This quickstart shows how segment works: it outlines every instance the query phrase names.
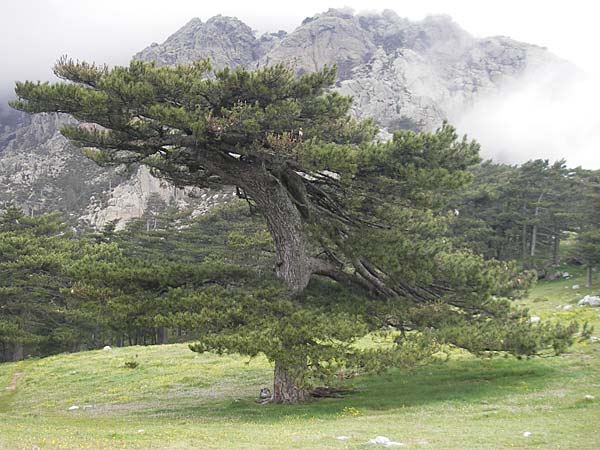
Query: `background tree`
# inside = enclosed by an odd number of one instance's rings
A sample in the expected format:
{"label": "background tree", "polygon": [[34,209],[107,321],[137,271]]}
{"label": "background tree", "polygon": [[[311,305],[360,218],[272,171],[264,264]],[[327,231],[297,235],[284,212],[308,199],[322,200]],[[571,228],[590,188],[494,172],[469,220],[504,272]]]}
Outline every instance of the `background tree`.
{"label": "background tree", "polygon": [[544,274],[549,266],[560,264],[560,243],[568,231],[576,231],[581,223],[586,220],[582,213],[581,188],[577,171],[566,168],[563,160],[551,164],[546,160],[535,160],[516,166],[487,162],[472,168],[473,183],[464,187],[453,196],[450,203],[460,214],[452,226],[453,236],[487,258],[495,258],[501,260],[518,260],[524,267],[537,269],[540,274]]}
{"label": "background tree", "polygon": [[71,296],[75,281],[68,268],[78,261],[84,260],[92,254],[98,257],[109,257],[115,250],[112,246],[91,244],[74,236],[56,215],[47,215],[36,217],[27,217],[19,208],[9,207],[0,217],[0,343],[3,343],[3,360],[18,360],[29,354],[43,355],[91,347],[92,334],[103,322],[102,305],[95,298],[85,303]]}
{"label": "background tree", "polygon": [[[323,305],[324,298],[312,304],[306,289],[315,274],[358,288],[375,299],[382,325],[396,327],[405,341],[398,341],[390,350],[400,355],[406,341],[426,336],[431,346],[436,342],[427,330],[466,326],[470,321],[524,322],[523,314],[509,315],[505,303],[492,296],[507,288],[527,285],[527,277],[505,279],[510,267],[453,247],[444,234],[452,215],[447,212],[447,193],[462,186],[470,179],[467,169],[478,161],[478,144],[459,138],[447,123],[434,133],[396,132],[389,143],[372,142],[377,130],[370,121],[359,122],[348,115],[351,99],[325,89],[335,82],[335,69],[328,68],[296,78],[290,68],[274,66],[252,72],[243,68],[213,71],[206,61],[178,67],[160,67],[135,61],[127,67],[108,68],[61,59],[54,72],[69,83],[17,83],[15,107],[28,112],[65,112],[88,124],[67,127],[61,131],[100,164],[145,163],[158,175],[176,184],[197,186],[232,185],[264,218],[275,249],[275,273],[287,289],[264,288],[268,294],[242,295],[238,307],[213,290],[198,297],[217,318],[208,329],[226,336],[237,330],[244,347],[207,334],[196,348],[251,352],[250,344],[261,343],[275,363],[274,401],[295,403],[307,397],[306,373],[321,360],[328,361],[331,348],[318,342],[343,340],[368,331],[365,309],[358,314],[363,320],[335,310],[346,302]],[[245,306],[263,298],[266,320],[246,319]],[[252,340],[251,328],[283,345],[268,348],[266,338]],[[457,333],[438,333],[441,339],[459,341]],[[508,345],[490,339],[489,348]],[[346,331],[350,322],[358,325],[350,332]],[[461,339],[467,347],[473,340]],[[312,344],[318,353],[308,352]]]}
{"label": "background tree", "polygon": [[600,265],[600,171],[588,171],[578,170],[577,173],[579,179],[580,199],[580,207],[582,219],[576,239],[576,245],[574,251],[575,257],[586,266],[586,287],[591,287],[592,283],[592,273],[594,268]]}

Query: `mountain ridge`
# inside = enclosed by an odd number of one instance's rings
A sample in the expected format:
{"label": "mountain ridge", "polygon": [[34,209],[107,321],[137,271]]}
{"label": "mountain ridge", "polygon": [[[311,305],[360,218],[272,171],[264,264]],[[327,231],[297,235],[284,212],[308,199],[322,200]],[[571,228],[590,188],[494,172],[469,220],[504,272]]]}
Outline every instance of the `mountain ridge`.
{"label": "mountain ridge", "polygon": [[[181,64],[208,57],[216,68],[242,66],[253,69],[279,63],[291,65],[299,74],[334,64],[338,66],[338,78],[335,89],[354,98],[352,113],[360,118],[373,117],[385,132],[402,127],[417,131],[434,129],[447,119],[452,121],[483,98],[543,67],[563,67],[569,65],[541,47],[502,37],[475,38],[446,15],[428,16],[421,21],[410,21],[389,10],[379,13],[355,14],[347,10],[330,9],[325,12],[308,17],[290,33],[283,31],[258,35],[246,24],[234,17],[214,16],[204,22],[197,18],[192,19],[160,44],[154,43],[135,54],[133,58],[162,65]],[[120,226],[143,213],[152,194],[157,192],[164,201],[200,211],[233,197],[230,190],[223,198],[213,191],[195,192],[194,199],[164,184],[152,181],[143,169],[138,169],[130,179],[115,169],[101,169],[86,159],[58,133],[58,129],[67,119],[47,116],[20,119],[0,126],[0,204],[14,201],[32,214],[55,209],[79,218],[85,226],[101,227],[112,220],[120,220]]]}

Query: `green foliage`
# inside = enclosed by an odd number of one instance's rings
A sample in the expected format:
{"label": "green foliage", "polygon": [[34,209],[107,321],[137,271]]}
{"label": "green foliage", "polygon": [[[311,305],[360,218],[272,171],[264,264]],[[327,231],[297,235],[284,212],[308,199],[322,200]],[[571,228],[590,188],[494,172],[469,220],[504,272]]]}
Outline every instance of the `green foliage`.
{"label": "green foliage", "polygon": [[27,217],[18,208],[10,207],[0,215],[0,294],[0,342],[3,347],[2,359],[20,358],[19,353],[43,354],[77,349],[84,342],[89,330],[94,329],[100,319],[96,302],[92,301],[84,304],[74,301],[69,293],[73,285],[71,267],[94,254],[107,256],[113,253],[114,249],[96,246],[75,238],[64,226],[56,215]]}
{"label": "green foliage", "polygon": [[[379,370],[389,366],[409,365],[428,358],[444,344],[458,345],[475,352],[499,350],[521,355],[536,354],[551,346],[560,352],[576,328],[565,326],[529,326],[524,311],[511,310],[506,297],[531,286],[531,273],[518,273],[514,264],[490,260],[462,246],[447,231],[454,218],[452,194],[467,185],[473,175],[468,170],[479,161],[479,144],[462,137],[447,123],[434,132],[396,131],[390,143],[373,142],[377,129],[370,120],[359,122],[348,115],[352,99],[326,89],[336,80],[334,67],[296,77],[291,69],[278,65],[253,71],[242,68],[213,71],[207,61],[167,68],[133,60],[128,67],[108,68],[61,59],[54,71],[69,83],[17,83],[14,107],[29,112],[64,112],[92,125],[66,127],[62,134],[85,149],[86,155],[101,164],[142,163],[177,185],[235,185],[239,195],[263,216],[264,223],[241,216],[239,209],[224,209],[195,223],[173,217],[173,225],[161,218],[173,213],[154,197],[149,213],[122,235],[109,229],[97,237],[98,254],[86,255],[70,266],[71,275],[80,281],[74,295],[82,302],[101,297],[114,320],[113,331],[120,336],[140,335],[143,343],[149,330],[160,328],[191,330],[200,342],[191,346],[194,351],[232,352],[255,356],[262,352],[304,389],[315,379],[330,377],[341,368]],[[523,226],[523,248],[527,250],[527,229],[532,228],[531,256],[541,219],[540,211],[565,176],[563,163],[531,162],[509,180],[500,179],[493,192],[523,212],[515,223]],[[360,350],[353,344],[373,332],[392,339],[390,345]],[[470,220],[485,229],[488,225],[474,212]],[[553,181],[540,190],[530,187],[546,179]],[[110,249],[116,252],[109,259],[99,256]],[[490,169],[494,177],[505,170]]]}

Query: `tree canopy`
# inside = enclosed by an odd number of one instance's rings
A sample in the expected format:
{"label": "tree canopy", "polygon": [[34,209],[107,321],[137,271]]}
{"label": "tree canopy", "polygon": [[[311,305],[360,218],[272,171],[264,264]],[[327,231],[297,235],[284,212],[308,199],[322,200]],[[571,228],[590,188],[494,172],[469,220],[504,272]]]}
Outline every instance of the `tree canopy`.
{"label": "tree canopy", "polygon": [[[50,112],[68,113],[83,123],[65,127],[62,134],[83,148],[85,154],[100,164],[146,164],[156,175],[181,186],[230,185],[264,217],[275,251],[274,272],[285,287],[257,286],[255,292],[234,292],[215,287],[199,292],[182,289],[173,294],[185,304],[200,306],[201,314],[189,315],[203,325],[203,338],[193,349],[243,352],[251,355],[260,349],[275,362],[275,401],[296,402],[306,397],[306,372],[318,366],[323,373],[333,360],[355,361],[356,365],[373,366],[374,359],[349,347],[353,340],[371,331],[388,328],[400,333],[391,347],[377,354],[392,365],[398,355],[428,355],[442,342],[480,351],[499,350],[529,354],[570,339],[571,330],[528,324],[525,312],[513,312],[502,295],[528,286],[532,274],[519,274],[512,264],[486,259],[456,245],[447,230],[455,214],[448,207],[448,194],[470,181],[469,167],[479,162],[478,143],[459,137],[448,123],[433,132],[396,131],[389,143],[376,140],[377,129],[370,120],[358,121],[348,114],[352,99],[328,89],[335,81],[334,67],[296,77],[291,69],[281,65],[251,71],[245,68],[213,70],[207,60],[171,68],[135,61],[127,67],[103,67],[62,58],[55,67],[55,74],[67,81],[55,84],[26,82],[17,83],[14,107],[31,113]],[[334,289],[327,285],[313,275],[325,277],[340,285]]]}

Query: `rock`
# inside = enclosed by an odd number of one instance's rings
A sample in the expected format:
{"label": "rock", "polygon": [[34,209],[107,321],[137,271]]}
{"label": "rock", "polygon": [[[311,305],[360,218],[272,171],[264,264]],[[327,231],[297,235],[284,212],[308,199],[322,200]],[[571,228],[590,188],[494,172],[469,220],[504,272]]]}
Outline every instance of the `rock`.
{"label": "rock", "polygon": [[384,436],[378,436],[374,438],[369,440],[368,443],[371,444],[385,444],[391,441],[390,440],[390,439]]}
{"label": "rock", "polygon": [[573,306],[569,304],[568,305],[564,305],[562,308],[562,310],[568,310],[572,309]]}
{"label": "rock", "polygon": [[570,276],[571,275],[567,272],[563,272],[562,275],[563,278],[569,278]]}
{"label": "rock", "polygon": [[342,441],[348,440],[351,438],[347,436],[343,436],[343,435],[341,436],[337,436],[335,439]]}
{"label": "rock", "polygon": [[536,316],[531,316],[529,320],[529,322],[534,323],[538,322],[542,319],[540,317]]}
{"label": "rock", "polygon": [[174,65],[187,63],[201,59],[210,58],[211,64],[217,68],[242,66],[250,66],[261,57],[263,52],[259,41],[255,36],[251,28],[236,18],[218,15],[209,19],[204,23],[198,18],[194,18],[178,31],[167,38],[163,44],[150,46],[135,55],[134,59],[145,61],[155,61],[159,65]]}
{"label": "rock", "polygon": [[79,406],[75,405],[68,407],[67,410],[70,411],[79,410],[80,408]]}
{"label": "rock", "polygon": [[599,307],[600,305],[600,296],[595,296],[587,295],[577,303],[580,306],[588,305],[592,307]]}
{"label": "rock", "polygon": [[580,285],[576,284],[571,286],[573,287],[572,288],[573,290],[580,289]]}
{"label": "rock", "polygon": [[555,273],[548,274],[547,279],[551,281],[553,281],[557,279],[562,277],[563,276],[562,272],[553,272]]}
{"label": "rock", "polygon": [[143,433],[146,431],[143,429],[139,429],[138,428],[137,433]]}
{"label": "rock", "polygon": [[523,436],[525,437],[529,437],[533,434],[531,432],[527,431],[523,433]]}
{"label": "rock", "polygon": [[105,351],[109,351],[112,350],[112,347],[111,347],[107,345],[103,347],[104,352]]}
{"label": "rock", "polygon": [[592,395],[588,394],[584,396],[585,399],[589,400],[593,400],[596,398]]}
{"label": "rock", "polygon": [[384,436],[378,436],[368,441],[369,444],[373,444],[382,445],[386,447],[395,447],[404,446],[405,444],[400,442],[392,441],[388,438]]}
{"label": "rock", "polygon": [[298,73],[311,72],[322,69],[326,65],[337,64],[339,80],[344,80],[352,77],[352,70],[356,67],[367,62],[376,49],[371,33],[361,25],[360,18],[347,11],[338,9],[331,9],[326,12],[315,16],[310,21],[306,21],[299,27],[287,36],[276,46],[261,59],[260,65],[269,65],[292,62]]}
{"label": "rock", "polygon": [[590,336],[589,340],[590,340],[591,343],[594,343],[600,341],[600,338],[596,336]]}
{"label": "rock", "polygon": [[261,389],[259,395],[259,399],[263,400],[270,399],[272,396],[272,394],[269,388],[264,387],[262,388]]}

